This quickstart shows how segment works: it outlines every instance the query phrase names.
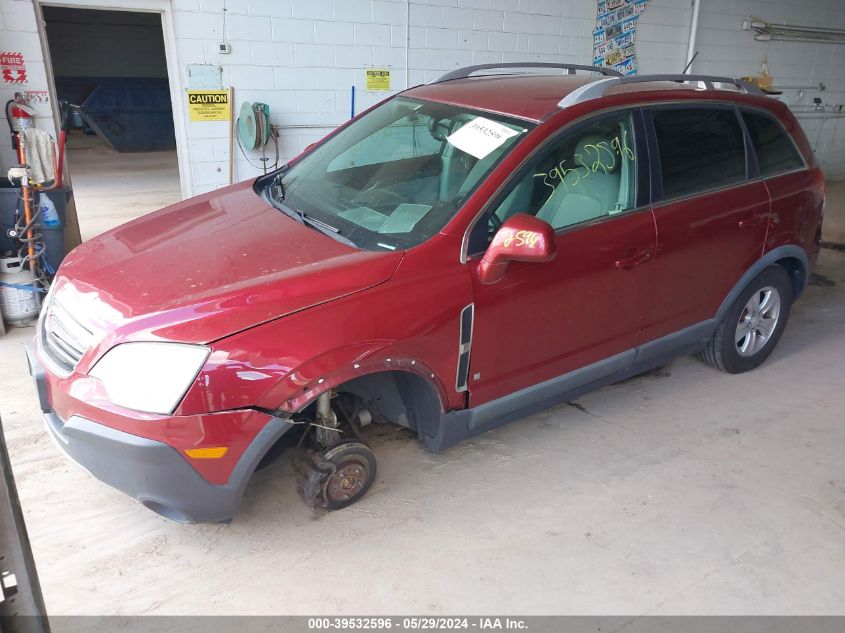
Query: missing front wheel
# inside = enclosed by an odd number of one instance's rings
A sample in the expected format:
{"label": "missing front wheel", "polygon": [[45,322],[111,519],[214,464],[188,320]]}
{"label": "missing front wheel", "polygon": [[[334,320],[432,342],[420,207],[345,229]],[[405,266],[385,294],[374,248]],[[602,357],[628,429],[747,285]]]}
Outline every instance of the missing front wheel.
{"label": "missing front wheel", "polygon": [[377,467],[375,455],[367,445],[357,440],[345,440],[323,452],[310,450],[294,464],[297,474],[297,489],[304,502],[312,508],[321,507],[330,510],[341,509],[354,503],[366,494],[375,479]]}

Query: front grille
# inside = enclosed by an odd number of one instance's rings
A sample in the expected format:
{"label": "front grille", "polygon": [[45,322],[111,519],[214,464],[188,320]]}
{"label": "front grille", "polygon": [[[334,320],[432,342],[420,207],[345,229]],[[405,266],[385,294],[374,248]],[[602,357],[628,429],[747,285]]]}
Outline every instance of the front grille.
{"label": "front grille", "polygon": [[47,307],[42,322],[42,341],[44,351],[58,367],[68,373],[72,371],[83,355],[93,343],[94,334],[71,315],[69,311],[60,303],[53,299]]}

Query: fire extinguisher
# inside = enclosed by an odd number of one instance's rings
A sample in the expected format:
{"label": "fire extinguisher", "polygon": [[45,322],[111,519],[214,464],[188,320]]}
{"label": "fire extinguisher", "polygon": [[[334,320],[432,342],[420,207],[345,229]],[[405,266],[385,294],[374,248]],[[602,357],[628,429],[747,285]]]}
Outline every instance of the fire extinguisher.
{"label": "fire extinguisher", "polygon": [[22,93],[15,93],[15,98],[6,103],[6,116],[13,142],[13,146],[17,149],[17,141],[16,134],[21,133],[26,129],[32,126],[34,116],[37,112],[25,103],[25,99]]}
{"label": "fire extinguisher", "polygon": [[37,280],[41,278],[36,245],[37,236],[34,231],[35,217],[33,211],[33,192],[29,180],[29,171],[26,165],[25,147],[21,140],[23,132],[32,126],[35,111],[25,103],[25,99],[22,93],[15,93],[15,98],[6,103],[5,112],[12,139],[12,143],[17,154],[19,165],[9,170],[9,181],[20,180],[24,215],[24,228],[18,238],[24,245],[26,252],[25,259]]}

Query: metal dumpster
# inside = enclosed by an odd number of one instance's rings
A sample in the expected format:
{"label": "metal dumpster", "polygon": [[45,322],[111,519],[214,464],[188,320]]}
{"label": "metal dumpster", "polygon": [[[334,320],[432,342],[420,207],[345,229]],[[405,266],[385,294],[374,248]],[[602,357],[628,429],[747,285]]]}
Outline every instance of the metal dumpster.
{"label": "metal dumpster", "polygon": [[176,144],[169,87],[167,78],[106,78],[97,80],[96,86],[80,105],[80,114],[89,127],[118,152],[129,152],[174,149]]}

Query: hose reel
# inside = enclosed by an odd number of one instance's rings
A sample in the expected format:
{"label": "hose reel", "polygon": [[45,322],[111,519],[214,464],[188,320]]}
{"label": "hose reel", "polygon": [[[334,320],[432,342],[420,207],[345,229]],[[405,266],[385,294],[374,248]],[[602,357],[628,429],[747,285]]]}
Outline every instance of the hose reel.
{"label": "hose reel", "polygon": [[237,130],[239,143],[244,150],[252,150],[262,148],[270,138],[271,130],[269,118],[269,106],[263,103],[245,101],[239,111]]}
{"label": "hose reel", "polygon": [[[278,165],[279,159],[278,132],[270,125],[269,114],[270,110],[268,104],[259,102],[252,102],[246,101],[241,105],[237,122],[237,132],[236,136],[239,148],[246,159],[254,168],[261,169],[265,174],[269,170],[275,169]],[[266,148],[269,140],[273,141],[275,157],[273,164],[267,165],[270,159],[267,155]],[[260,164],[256,165],[250,158],[246,151],[261,151]]]}

